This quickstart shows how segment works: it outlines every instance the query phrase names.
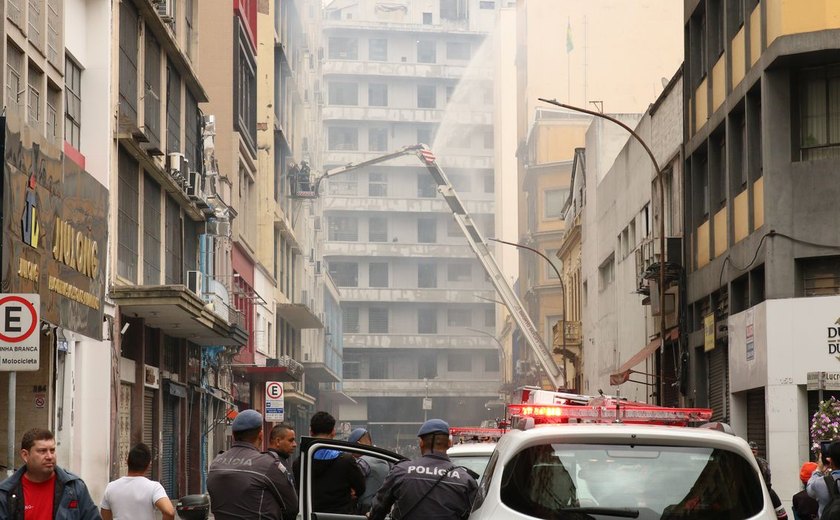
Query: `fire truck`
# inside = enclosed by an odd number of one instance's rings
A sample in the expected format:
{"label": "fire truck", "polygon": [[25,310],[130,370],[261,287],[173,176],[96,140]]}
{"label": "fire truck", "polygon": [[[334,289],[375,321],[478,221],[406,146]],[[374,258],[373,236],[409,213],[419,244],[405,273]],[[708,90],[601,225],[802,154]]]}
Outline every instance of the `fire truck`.
{"label": "fire truck", "polygon": [[323,181],[338,175],[410,155],[416,156],[427,169],[467,241],[520,330],[527,343],[544,369],[547,378],[555,389],[567,386],[564,370],[554,360],[551,349],[546,346],[522,303],[500,269],[487,244],[445,173],[438,163],[434,154],[424,143],[404,147],[394,152],[365,161],[343,165],[329,170],[319,175],[312,172],[310,166],[305,162],[292,166],[289,176],[292,181],[290,190],[292,198],[306,200],[321,197],[321,186]]}

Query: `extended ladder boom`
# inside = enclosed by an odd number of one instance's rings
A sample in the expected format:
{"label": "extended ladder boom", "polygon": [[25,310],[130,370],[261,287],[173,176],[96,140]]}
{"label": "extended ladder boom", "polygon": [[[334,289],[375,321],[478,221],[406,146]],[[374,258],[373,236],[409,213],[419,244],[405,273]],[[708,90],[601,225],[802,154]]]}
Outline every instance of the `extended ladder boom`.
{"label": "extended ladder boom", "polygon": [[380,163],[406,155],[414,154],[418,156],[428,170],[473,251],[485,270],[500,297],[524,336],[528,344],[543,367],[554,388],[565,387],[565,374],[554,360],[551,350],[546,346],[520,300],[502,273],[487,245],[445,174],[436,162],[435,156],[423,143],[404,147],[395,152],[358,163],[350,163],[327,171],[314,181],[314,188],[311,193],[317,197],[319,193],[319,186],[323,180],[339,174]]}

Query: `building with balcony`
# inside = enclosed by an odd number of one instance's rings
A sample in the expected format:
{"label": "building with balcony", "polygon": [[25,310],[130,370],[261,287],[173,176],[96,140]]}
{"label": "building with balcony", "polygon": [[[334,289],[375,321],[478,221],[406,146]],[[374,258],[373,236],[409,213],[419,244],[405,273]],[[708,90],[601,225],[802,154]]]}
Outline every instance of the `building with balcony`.
{"label": "building with balcony", "polygon": [[[398,446],[413,439],[425,416],[443,416],[454,424],[474,425],[494,416],[484,405],[498,398],[500,373],[498,347],[488,338],[470,328],[493,333],[495,324],[492,287],[422,164],[412,156],[330,178],[323,196],[326,237],[324,255],[331,275],[340,291],[344,340],[343,389],[356,402],[341,404],[339,420],[368,428],[379,445]],[[485,235],[492,236],[494,199],[493,152],[493,80],[479,71],[468,90],[459,90],[459,81],[470,68],[496,18],[496,2],[448,0],[427,5],[401,0],[386,3],[369,0],[356,3],[332,2],[326,6],[323,27],[323,80],[313,95],[323,103],[324,169],[379,156],[409,144],[433,144],[439,161]],[[424,411],[423,400],[430,397],[433,408]]]}
{"label": "building with balcony", "polygon": [[834,199],[838,189],[838,149],[836,103],[838,19],[840,8],[834,2],[814,1],[806,11],[779,0],[744,1],[694,0],[684,1],[685,56],[684,102],[685,142],[685,245],[688,288],[686,303],[694,403],[712,406],[720,418],[731,423],[738,434],[759,444],[759,452],[769,460],[774,475],[773,486],[782,497],[798,490],[794,468],[812,452],[808,424],[819,399],[835,394],[815,372],[832,372],[836,354],[837,297],[840,277],[836,223],[840,217]]}

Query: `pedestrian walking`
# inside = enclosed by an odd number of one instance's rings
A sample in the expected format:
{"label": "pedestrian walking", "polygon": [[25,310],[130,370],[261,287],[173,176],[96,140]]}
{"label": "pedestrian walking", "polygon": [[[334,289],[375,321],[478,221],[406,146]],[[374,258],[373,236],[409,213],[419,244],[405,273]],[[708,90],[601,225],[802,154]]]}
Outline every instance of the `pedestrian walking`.
{"label": "pedestrian walking", "polygon": [[477,490],[477,483],[465,468],[455,466],[445,452],[452,445],[448,424],[440,419],[432,419],[423,423],[417,434],[421,456],[415,460],[401,462],[395,465],[388,475],[383,485],[376,495],[369,516],[370,520],[384,520],[390,511],[392,520],[417,520],[431,518],[438,520],[462,520],[468,515]]}
{"label": "pedestrian walking", "polygon": [[[826,459],[827,465],[823,462],[822,456],[818,457],[817,466],[808,481],[806,487],[807,494],[818,502],[818,515],[822,520],[824,511],[831,501],[837,490],[837,480],[840,479],[840,441],[834,441],[828,447]],[[832,484],[833,490],[829,489],[828,484]]]}
{"label": "pedestrian walking", "polygon": [[105,490],[100,512],[103,520],[155,520],[155,510],[160,511],[163,520],[174,520],[175,510],[163,487],[159,482],[148,479],[145,475],[151,463],[152,458],[150,449],[144,443],[139,443],[130,449],[127,459],[128,471],[127,475],[109,483]]}
{"label": "pedestrian walking", "polygon": [[[386,461],[382,459],[370,456],[363,455],[355,459],[360,468],[365,478],[365,492],[357,498],[356,512],[360,514],[366,514],[371,508],[375,495],[382,485],[390,470],[390,464]],[[370,433],[365,428],[355,428],[350,435],[347,441],[372,447],[373,443]]]}
{"label": "pedestrian walking", "polygon": [[818,520],[818,504],[816,500],[808,495],[805,487],[811,476],[817,468],[817,464],[813,462],[805,462],[801,467],[799,475],[804,488],[792,496],[792,509],[794,520]]}
{"label": "pedestrian walking", "polygon": [[[354,497],[361,497],[365,492],[365,479],[353,456],[338,450],[326,449],[319,449],[313,454],[312,477],[312,491],[313,511],[321,513],[329,513],[350,514],[354,512]],[[319,411],[314,414],[310,421],[310,434],[317,438],[331,439],[335,437],[335,418],[327,412]],[[295,483],[300,483],[300,457],[293,463]]]}
{"label": "pedestrian walking", "polygon": [[787,520],[788,516],[779,496],[772,487],[771,478],[771,471],[768,461],[758,455],[758,445],[752,440],[749,445],[765,481],[774,511],[778,520]]}
{"label": "pedestrian walking", "polygon": [[269,452],[277,455],[278,461],[283,464],[287,470],[290,477],[292,477],[292,457],[297,446],[296,439],[296,434],[293,427],[287,423],[283,422],[274,426],[271,431],[269,439]]}
{"label": "pedestrian walking", "polygon": [[70,518],[84,520],[101,520],[100,514],[85,484],[81,478],[59,467],[56,462],[56,445],[53,433],[47,429],[35,428],[26,432],[22,437],[20,455],[24,463],[15,473],[0,484],[0,518],[12,520],[41,520]]}
{"label": "pedestrian walking", "polygon": [[231,425],[234,441],[230,449],[215,458],[208,471],[207,482],[207,490],[210,495],[212,512],[216,520],[232,520],[258,518],[276,520],[282,519],[291,520],[296,517],[298,509],[297,495],[284,467],[272,455],[259,452],[263,442],[263,416],[254,410],[245,410],[237,415]]}

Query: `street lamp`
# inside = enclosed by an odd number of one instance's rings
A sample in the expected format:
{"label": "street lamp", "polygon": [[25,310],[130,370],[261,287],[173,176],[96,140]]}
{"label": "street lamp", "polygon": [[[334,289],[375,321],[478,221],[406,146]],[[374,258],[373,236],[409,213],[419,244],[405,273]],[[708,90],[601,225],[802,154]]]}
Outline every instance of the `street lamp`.
{"label": "street lamp", "polygon": [[[538,100],[569,110],[608,120],[622,127],[636,139],[646,152],[651,160],[655,169],[659,187],[659,201],[660,205],[659,234],[660,251],[659,266],[659,294],[660,316],[660,371],[664,371],[664,360],[666,329],[665,314],[665,242],[664,227],[665,211],[664,178],[658,162],[648,145],[636,132],[623,122],[606,114],[558,102],[556,99],[552,100],[538,97]],[[664,378],[660,372],[659,391],[659,398],[661,403],[664,397]]]}
{"label": "street lamp", "polygon": [[510,242],[496,238],[488,238],[492,241],[528,250],[538,255],[547,261],[557,275],[563,295],[562,300],[562,328],[561,332],[562,340],[563,369],[565,386],[569,389],[569,384],[567,370],[567,364],[566,327],[566,291],[562,277],[558,269],[548,256],[534,248],[518,243]]}

